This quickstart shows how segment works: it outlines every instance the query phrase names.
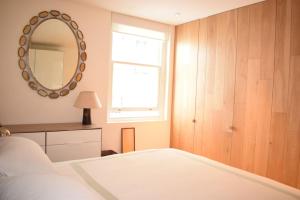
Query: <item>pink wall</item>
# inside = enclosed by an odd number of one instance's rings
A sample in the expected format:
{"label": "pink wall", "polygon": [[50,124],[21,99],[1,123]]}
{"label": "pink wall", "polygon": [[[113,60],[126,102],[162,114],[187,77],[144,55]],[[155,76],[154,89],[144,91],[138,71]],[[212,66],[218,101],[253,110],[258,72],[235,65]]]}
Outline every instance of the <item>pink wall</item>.
{"label": "pink wall", "polygon": [[[109,149],[120,150],[120,128],[131,126],[136,127],[136,148],[139,149],[169,147],[170,120],[158,122],[122,123],[115,123],[107,124],[106,121],[107,112],[106,108],[107,102],[108,82],[110,66],[111,36],[111,12],[102,9],[68,1],[52,0],[28,0],[24,1],[14,0],[1,0],[0,5],[0,24],[1,30],[0,45],[1,43],[0,54],[1,61],[0,68],[0,123],[5,124],[44,123],[75,122],[81,120],[82,111],[73,107],[73,104],[79,92],[83,90],[95,90],[98,94],[102,102],[103,108],[98,110],[93,110],[93,121],[102,125],[103,129],[103,149]],[[68,14],[76,21],[84,34],[87,45],[87,51],[88,57],[87,64],[87,68],[83,75],[83,79],[75,90],[67,96],[56,100],[40,97],[28,87],[26,82],[22,79],[20,71],[17,64],[18,59],[17,55],[18,41],[23,29],[24,25],[28,23],[29,19],[41,11],[55,9]],[[174,31],[174,27],[168,26],[173,36]],[[162,27],[167,25],[158,24]]]}

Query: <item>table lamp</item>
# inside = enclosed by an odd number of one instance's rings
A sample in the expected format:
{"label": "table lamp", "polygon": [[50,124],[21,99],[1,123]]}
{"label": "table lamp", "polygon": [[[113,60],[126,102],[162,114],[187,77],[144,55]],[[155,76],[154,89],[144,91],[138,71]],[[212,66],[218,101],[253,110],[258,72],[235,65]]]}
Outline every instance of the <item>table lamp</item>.
{"label": "table lamp", "polygon": [[101,108],[102,106],[96,92],[92,91],[82,91],[78,96],[75,102],[74,107],[79,108],[83,108],[83,115],[82,124],[85,125],[90,125],[92,124],[91,115],[91,108]]}

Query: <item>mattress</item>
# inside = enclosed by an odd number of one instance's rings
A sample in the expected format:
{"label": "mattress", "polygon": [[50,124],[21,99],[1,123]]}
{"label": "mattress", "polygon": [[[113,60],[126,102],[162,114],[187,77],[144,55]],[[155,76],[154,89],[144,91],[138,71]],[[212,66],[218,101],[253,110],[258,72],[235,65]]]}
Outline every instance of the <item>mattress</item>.
{"label": "mattress", "polygon": [[293,200],[300,199],[300,190],[281,184],[272,180],[249,173],[208,159],[203,157],[182,151],[173,149],[156,149],[115,155],[99,158],[56,163],[55,165],[60,174],[74,177],[94,190],[105,199],[110,200],[167,200],[197,200],[201,199],[208,200],[231,200],[235,199],[252,200]]}

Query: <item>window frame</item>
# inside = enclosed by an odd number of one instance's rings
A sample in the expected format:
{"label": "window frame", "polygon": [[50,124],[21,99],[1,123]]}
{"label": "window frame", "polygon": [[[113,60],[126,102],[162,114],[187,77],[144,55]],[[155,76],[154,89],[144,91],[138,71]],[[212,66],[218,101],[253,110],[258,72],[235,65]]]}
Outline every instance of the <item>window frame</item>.
{"label": "window frame", "polygon": [[[109,78],[108,104],[107,115],[107,120],[109,123],[122,122],[131,122],[154,121],[161,121],[166,120],[167,110],[167,102],[168,94],[166,93],[168,90],[168,85],[167,81],[169,78],[167,74],[169,66],[168,58],[169,54],[170,42],[169,40],[170,38],[169,34],[163,31],[159,31],[150,29],[145,30],[155,31],[164,34],[164,39],[160,39],[154,38],[148,36],[144,36],[141,34],[135,34],[118,31],[111,29],[111,52],[110,57],[111,61],[109,73],[110,73]],[[153,108],[142,108],[144,107],[136,108],[131,107],[127,108],[112,108],[112,100],[113,72],[115,63],[132,65],[137,66],[157,68],[159,69],[158,94],[158,103],[157,107]],[[162,43],[161,65],[142,64],[138,63],[121,61],[113,61],[113,32],[124,34],[147,38],[160,40]],[[125,117],[120,115],[125,112],[143,112],[148,113],[148,115],[132,117],[130,116]],[[141,27],[119,23],[113,23],[116,24],[123,25],[133,27],[139,29]],[[112,112],[115,114],[120,113],[119,117],[111,117]],[[151,113],[157,112],[159,114],[156,116],[148,116]],[[146,28],[142,28],[140,29],[144,29]]]}

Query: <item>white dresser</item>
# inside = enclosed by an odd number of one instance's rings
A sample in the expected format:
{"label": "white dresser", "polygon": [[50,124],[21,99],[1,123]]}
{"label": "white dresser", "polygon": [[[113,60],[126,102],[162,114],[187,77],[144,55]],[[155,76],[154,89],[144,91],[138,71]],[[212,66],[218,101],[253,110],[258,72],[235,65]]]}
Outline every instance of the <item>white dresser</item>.
{"label": "white dresser", "polygon": [[81,159],[101,156],[101,151],[102,129],[97,125],[89,125],[85,126],[80,123],[61,123],[59,124],[37,124],[15,125],[5,125],[11,132],[13,136],[24,137],[34,141],[39,144],[48,156],[53,162]]}

